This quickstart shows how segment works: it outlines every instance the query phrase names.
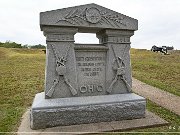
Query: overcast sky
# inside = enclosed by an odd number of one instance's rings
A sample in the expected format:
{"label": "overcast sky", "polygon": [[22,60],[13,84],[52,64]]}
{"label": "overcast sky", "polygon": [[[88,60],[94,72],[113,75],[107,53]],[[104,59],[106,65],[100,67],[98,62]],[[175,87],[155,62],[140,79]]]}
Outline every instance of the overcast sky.
{"label": "overcast sky", "polygon": [[[64,8],[74,6],[91,3],[95,3],[108,8],[136,19],[138,19],[139,24],[139,28],[131,39],[132,44],[130,45],[134,48],[143,48],[150,49],[152,45],[162,46],[163,45],[170,46],[174,46],[175,49],[180,49],[180,0],[0,0],[0,42],[4,42],[8,40],[23,44],[23,45],[27,44],[31,45],[38,44],[45,44],[45,38],[40,30],[39,23],[39,13],[45,11]],[[98,40],[95,38],[95,34],[91,35],[75,35],[75,41],[80,42],[97,43]]]}

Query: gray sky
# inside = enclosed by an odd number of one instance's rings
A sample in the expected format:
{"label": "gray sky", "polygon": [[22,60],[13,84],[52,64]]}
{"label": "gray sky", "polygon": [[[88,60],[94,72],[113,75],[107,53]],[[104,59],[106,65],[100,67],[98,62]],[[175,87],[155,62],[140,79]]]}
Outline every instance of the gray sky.
{"label": "gray sky", "polygon": [[[152,45],[162,46],[163,45],[170,46],[174,46],[175,49],[180,49],[180,0],[0,0],[0,42],[4,42],[7,40],[14,41],[18,43],[33,45],[34,44],[45,44],[45,38],[40,30],[39,23],[39,13],[45,11],[64,8],[74,6],[91,3],[95,3],[108,8],[117,12],[124,14],[133,18],[138,19],[139,25],[139,29],[131,39],[132,44],[130,45],[134,48],[143,48],[150,49]],[[75,35],[76,42],[81,42],[96,43],[99,41],[95,38],[95,34],[86,35]]]}

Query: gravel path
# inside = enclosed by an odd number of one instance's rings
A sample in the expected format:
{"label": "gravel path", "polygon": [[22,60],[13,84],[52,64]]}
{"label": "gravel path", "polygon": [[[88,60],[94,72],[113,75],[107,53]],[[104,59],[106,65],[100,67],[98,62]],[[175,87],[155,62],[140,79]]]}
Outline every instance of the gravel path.
{"label": "gravel path", "polygon": [[138,94],[144,97],[161,106],[179,115],[180,115],[180,97],[172,94],[168,92],[161,90],[152,86],[146,84],[134,78],[133,79],[133,83],[131,84],[133,84],[132,88],[133,86],[133,91]]}

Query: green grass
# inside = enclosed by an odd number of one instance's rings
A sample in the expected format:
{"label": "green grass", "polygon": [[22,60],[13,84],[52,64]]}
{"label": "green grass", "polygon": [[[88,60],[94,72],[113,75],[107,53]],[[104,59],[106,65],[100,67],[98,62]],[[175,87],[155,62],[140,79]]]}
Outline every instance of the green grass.
{"label": "green grass", "polygon": [[[16,131],[20,123],[22,114],[26,111],[27,108],[31,106],[35,94],[44,90],[44,79],[45,61],[45,57],[44,53],[40,50],[24,49],[10,49],[0,47],[0,109],[0,132],[7,132]],[[151,85],[153,85],[168,91],[177,95],[178,95],[179,85],[179,81],[180,79],[178,75],[179,71],[179,51],[171,55],[166,55],[166,56],[154,53],[144,50],[138,50],[132,49],[131,54],[132,58],[133,76],[140,80],[147,82],[149,78]],[[171,123],[170,127],[173,129],[169,129],[169,126],[165,126],[156,128],[152,128],[137,130],[133,130],[136,132],[150,132],[154,131],[163,132],[179,131],[179,127],[180,123],[179,120],[179,116],[149,101],[148,101],[147,105],[147,109],[158,115]],[[164,77],[155,74],[159,73],[159,71]],[[168,75],[166,75],[162,72],[166,71]],[[156,84],[163,84],[160,87]],[[157,71],[155,72],[148,72],[146,71]],[[157,82],[154,84],[151,82]],[[161,68],[164,66],[166,68]],[[172,63],[168,63],[168,61]]]}
{"label": "green grass", "polygon": [[[132,135],[136,134],[145,135],[150,135],[154,134],[159,135],[166,134],[170,133],[174,135],[179,134],[180,134],[180,116],[179,116],[168,110],[160,106],[159,106],[152,102],[148,100],[147,101],[147,107],[148,111],[150,111],[167,121],[170,123],[166,126],[155,127],[151,128],[139,129],[127,131],[122,133],[123,132],[118,133],[118,131],[114,132],[118,135]],[[107,135],[112,135],[112,133],[108,133]]]}
{"label": "green grass", "polygon": [[1,132],[16,131],[20,121],[20,119],[22,115],[27,108],[27,107],[31,106],[31,104],[35,94],[41,91],[43,91],[44,81],[45,56],[41,50],[16,49],[14,49],[0,48],[0,103],[0,130]]}
{"label": "green grass", "polygon": [[147,50],[141,49],[131,49],[131,63],[133,71],[133,77],[134,77],[139,80],[156,87],[166,91],[174,94],[180,96],[180,51],[175,51],[169,55],[164,55],[159,53],[155,53]]}
{"label": "green grass", "polygon": [[137,130],[133,130],[134,133],[134,131],[137,132],[180,132],[180,116],[179,116],[176,114],[156,104],[149,100],[147,100],[147,107],[148,111],[150,111],[167,121],[169,122],[169,125],[160,127],[152,128],[143,129]]}

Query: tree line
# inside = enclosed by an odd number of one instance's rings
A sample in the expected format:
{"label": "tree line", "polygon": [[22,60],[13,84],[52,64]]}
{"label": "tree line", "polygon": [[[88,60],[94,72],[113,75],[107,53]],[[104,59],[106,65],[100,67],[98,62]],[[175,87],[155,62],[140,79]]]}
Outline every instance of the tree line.
{"label": "tree line", "polygon": [[40,44],[36,45],[25,45],[19,44],[15,42],[10,41],[6,41],[5,43],[0,42],[0,47],[11,48],[25,48],[38,49],[45,49],[46,47],[45,46]]}

